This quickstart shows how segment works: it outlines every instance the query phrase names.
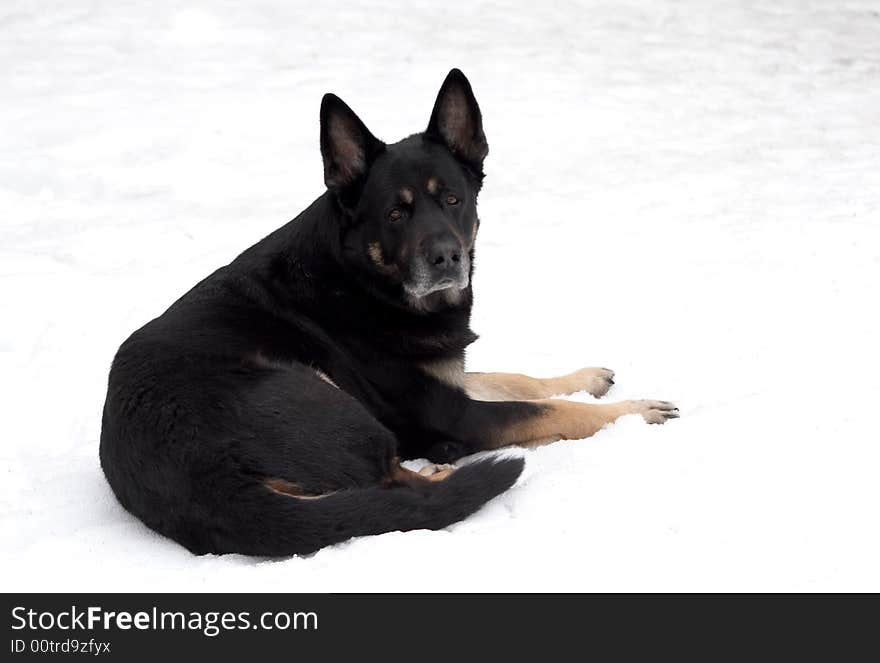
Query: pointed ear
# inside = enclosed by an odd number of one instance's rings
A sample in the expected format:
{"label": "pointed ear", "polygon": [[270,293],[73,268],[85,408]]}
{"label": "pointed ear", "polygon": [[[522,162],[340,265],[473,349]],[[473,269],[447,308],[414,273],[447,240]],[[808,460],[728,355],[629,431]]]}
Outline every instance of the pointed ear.
{"label": "pointed ear", "polygon": [[366,174],[372,162],[385,148],[385,144],[375,138],[352,110],[336,95],[327,93],[323,97],[320,112],[320,144],[324,167],[324,179],[328,188],[344,188],[354,183]]}
{"label": "pointed ear", "polygon": [[482,163],[488,153],[488,145],[483,131],[481,113],[468,80],[459,69],[452,69],[447,76],[438,94],[426,132],[427,136],[443,143],[455,155],[464,161],[476,167],[478,172],[482,172]]}

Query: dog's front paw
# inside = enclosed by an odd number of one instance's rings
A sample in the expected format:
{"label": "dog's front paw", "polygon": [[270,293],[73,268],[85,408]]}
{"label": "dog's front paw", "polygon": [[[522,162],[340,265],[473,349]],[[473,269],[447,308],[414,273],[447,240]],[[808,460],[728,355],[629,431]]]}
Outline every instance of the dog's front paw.
{"label": "dog's front paw", "polygon": [[574,372],[564,377],[568,382],[567,388],[570,394],[579,391],[585,391],[598,398],[604,396],[609,390],[614,383],[614,371],[606,368],[584,368]]}
{"label": "dog's front paw", "polygon": [[647,400],[637,400],[628,402],[631,408],[631,413],[636,414],[641,414],[645,421],[650,424],[664,424],[667,420],[680,417],[679,411],[675,404],[667,401]]}

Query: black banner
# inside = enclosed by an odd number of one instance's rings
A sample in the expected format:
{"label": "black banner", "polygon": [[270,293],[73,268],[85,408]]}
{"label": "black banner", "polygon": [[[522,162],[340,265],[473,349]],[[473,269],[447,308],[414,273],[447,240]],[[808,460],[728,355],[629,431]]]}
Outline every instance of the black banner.
{"label": "black banner", "polygon": [[586,655],[602,650],[620,655],[675,655],[690,651],[710,656],[720,653],[790,657],[793,648],[807,647],[812,655],[824,653],[838,661],[846,651],[876,651],[875,632],[878,614],[877,597],[731,596],[436,595],[160,594],[32,595],[3,595],[7,638],[3,660],[23,660],[35,657],[60,656],[68,660],[172,660],[191,655],[219,660],[240,660],[269,654],[291,660],[308,656],[326,660],[361,655],[401,658],[429,653],[470,658],[487,647],[497,656],[533,654],[552,659]]}

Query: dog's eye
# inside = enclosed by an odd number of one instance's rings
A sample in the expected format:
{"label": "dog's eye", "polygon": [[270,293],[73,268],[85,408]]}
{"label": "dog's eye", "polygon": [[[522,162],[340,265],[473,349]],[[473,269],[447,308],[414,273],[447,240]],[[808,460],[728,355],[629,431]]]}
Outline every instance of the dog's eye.
{"label": "dog's eye", "polygon": [[391,210],[388,214],[389,220],[394,221],[399,221],[402,217],[402,212],[396,208]]}
{"label": "dog's eye", "polygon": [[450,205],[456,205],[459,203],[459,199],[455,196],[453,195],[449,195],[446,200],[447,204]]}

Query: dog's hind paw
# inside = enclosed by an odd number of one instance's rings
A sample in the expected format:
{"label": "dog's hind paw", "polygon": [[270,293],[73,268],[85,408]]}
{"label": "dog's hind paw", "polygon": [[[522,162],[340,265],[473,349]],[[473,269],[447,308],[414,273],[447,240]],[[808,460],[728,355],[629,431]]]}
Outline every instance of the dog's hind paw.
{"label": "dog's hind paw", "polygon": [[429,464],[419,470],[418,474],[430,481],[439,481],[448,477],[455,469],[451,464]]}

